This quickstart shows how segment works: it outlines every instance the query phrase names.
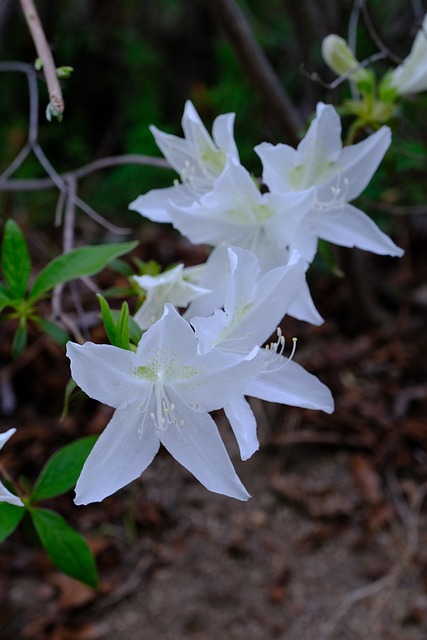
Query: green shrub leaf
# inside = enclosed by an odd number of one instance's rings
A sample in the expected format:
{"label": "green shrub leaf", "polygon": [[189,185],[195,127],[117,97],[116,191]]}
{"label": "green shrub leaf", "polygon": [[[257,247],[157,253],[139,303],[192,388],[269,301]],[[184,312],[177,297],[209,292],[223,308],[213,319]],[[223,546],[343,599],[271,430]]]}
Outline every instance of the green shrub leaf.
{"label": "green shrub leaf", "polygon": [[65,520],[58,514],[49,510],[39,508],[30,510],[31,518],[42,545],[55,565],[64,573],[92,587],[95,587],[99,584],[95,562],[92,554],[85,539],[67,524]]}
{"label": "green shrub leaf", "polygon": [[22,519],[25,513],[25,509],[21,507],[4,502],[0,503],[0,542],[7,538],[16,528]]}
{"label": "green shrub leaf", "polygon": [[68,491],[74,487],[79,476],[84,463],[95,443],[97,436],[90,436],[79,439],[57,451],[47,462],[42,470],[34,488],[31,498],[31,502],[42,500],[58,496]]}
{"label": "green shrub leaf", "polygon": [[3,276],[12,295],[19,299],[24,297],[27,287],[31,269],[31,263],[27,245],[25,238],[18,226],[13,220],[9,219],[5,225],[2,247],[1,266],[2,266]]}
{"label": "green shrub leaf", "polygon": [[58,257],[53,260],[40,272],[35,281],[30,293],[30,300],[33,301],[39,298],[45,293],[49,291],[59,284],[81,277],[94,275],[103,269],[110,262],[117,257],[127,253],[137,246],[137,242],[128,242],[103,245],[80,247]]}

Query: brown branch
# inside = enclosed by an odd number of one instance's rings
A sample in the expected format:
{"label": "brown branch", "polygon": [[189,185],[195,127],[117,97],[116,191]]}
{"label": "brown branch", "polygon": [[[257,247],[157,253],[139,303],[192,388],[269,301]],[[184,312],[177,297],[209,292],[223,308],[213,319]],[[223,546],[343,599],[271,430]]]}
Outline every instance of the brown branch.
{"label": "brown branch", "polygon": [[287,143],[297,146],[299,140],[298,133],[303,127],[302,118],[286,93],[264,52],[257,42],[245,16],[234,0],[204,0],[205,4],[212,13],[228,39],[247,75],[286,138]]}
{"label": "brown branch", "polygon": [[64,103],[61,89],[57,75],[56,68],[51,51],[49,46],[39,17],[35,6],[33,0],[20,0],[21,6],[23,12],[34,43],[37,53],[43,64],[43,71],[46,81],[48,89],[50,102],[54,108],[58,113],[62,114],[64,110]]}
{"label": "brown branch", "polygon": [[[64,181],[71,177],[79,179],[99,170],[111,167],[130,164],[156,167],[168,169],[172,167],[162,158],[152,157],[140,154],[125,154],[117,156],[112,156],[99,159],[81,167],[63,174],[57,174]],[[48,178],[30,179],[8,179],[5,183],[0,185],[0,191],[28,191],[49,189],[57,186],[53,179],[49,177]]]}

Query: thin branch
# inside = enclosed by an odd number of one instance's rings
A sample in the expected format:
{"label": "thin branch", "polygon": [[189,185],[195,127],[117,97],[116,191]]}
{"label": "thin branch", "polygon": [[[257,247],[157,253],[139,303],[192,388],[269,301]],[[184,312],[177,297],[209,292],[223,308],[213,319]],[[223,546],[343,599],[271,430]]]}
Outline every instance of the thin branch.
{"label": "thin branch", "polygon": [[64,110],[64,103],[61,89],[57,75],[56,68],[51,51],[49,46],[39,17],[35,6],[33,0],[20,0],[21,6],[36,49],[38,56],[42,61],[43,65],[43,71],[46,81],[48,89],[50,102],[56,111],[62,114]]}
{"label": "thin branch", "polygon": [[212,13],[223,30],[248,76],[258,93],[264,101],[266,106],[280,127],[289,144],[296,146],[299,142],[298,132],[303,128],[302,118],[288,96],[272,67],[268,59],[256,40],[249,24],[244,14],[234,0],[204,0],[205,4]]}
{"label": "thin branch", "polygon": [[402,59],[391,51],[384,43],[380,37],[377,33],[371,19],[367,6],[366,1],[362,0],[361,7],[363,17],[368,31],[371,38],[375,44],[379,51],[383,52],[393,62],[398,65],[402,62]]}
{"label": "thin branch", "polygon": [[[150,166],[167,169],[172,169],[165,159],[136,154],[123,154],[123,155],[107,157],[94,161],[77,169],[58,175],[64,182],[70,177],[80,178],[87,176],[99,170],[106,168],[123,165],[137,165]],[[15,179],[9,180],[3,184],[0,183],[0,191],[29,191],[50,189],[57,185],[55,181],[50,178],[30,179]]]}

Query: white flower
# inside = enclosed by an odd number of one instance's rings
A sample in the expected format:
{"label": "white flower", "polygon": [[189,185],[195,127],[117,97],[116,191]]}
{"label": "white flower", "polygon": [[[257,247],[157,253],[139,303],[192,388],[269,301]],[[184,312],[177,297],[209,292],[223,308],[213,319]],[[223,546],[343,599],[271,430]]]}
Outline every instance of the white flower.
{"label": "white flower", "polygon": [[402,97],[403,96],[420,92],[427,90],[427,13],[424,17],[422,25],[415,38],[409,55],[404,59],[402,63],[391,72],[390,83]]}
{"label": "white flower", "polygon": [[208,412],[222,407],[234,397],[239,396],[251,378],[257,375],[259,367],[255,351],[246,358],[231,357],[217,352],[201,355],[197,353],[198,344],[192,328],[177,312],[172,305],[167,304],[162,318],[149,328],[140,341],[136,353],[108,345],[68,343],[67,354],[70,358],[72,375],[77,384],[90,396],[117,409],[86,461],[76,486],[76,504],[84,504],[101,500],[140,476],[153,459],[161,444],[209,490],[245,501],[250,496],[237,477],[215,424]]}
{"label": "white flower", "polygon": [[[209,289],[206,289],[190,282],[195,272],[194,267],[184,268],[184,264],[180,264],[173,268],[155,276],[146,275],[133,277],[134,281],[143,289],[146,291],[146,298],[141,306],[135,314],[134,319],[143,330],[147,329],[162,316],[165,303],[169,302],[178,307],[186,307],[193,300],[199,296],[209,293]],[[200,276],[202,272],[198,267],[198,275]]]}
{"label": "white flower", "polygon": [[339,245],[350,247],[355,246],[382,255],[402,256],[403,252],[388,236],[384,234],[366,214],[348,203],[357,197],[365,189],[392,141],[389,127],[384,127],[357,144],[342,147],[340,118],[332,106],[318,103],[316,117],[311,124],[306,135],[296,149],[284,144],[273,145],[268,143],[263,143],[254,148],[264,164],[263,179],[273,193],[303,193],[314,188],[316,192],[315,203],[308,213],[301,218],[301,223],[295,232],[293,247],[299,250],[310,263],[316,254],[318,237]]}
{"label": "white flower", "polygon": [[233,134],[233,126],[235,114],[231,113],[218,116],[213,123],[213,139],[209,134],[191,102],[187,101],[185,107],[182,123],[185,138],[179,137],[159,131],[154,125],[150,127],[158,146],[171,165],[178,173],[182,181],[169,188],[153,190],[139,197],[129,205],[130,209],[134,210],[156,222],[171,222],[168,209],[169,200],[186,205],[212,189],[215,179],[222,173],[228,157],[233,157],[238,163],[239,157]]}
{"label": "white flower", "polygon": [[[0,482],[0,502],[7,502],[13,505],[23,507],[24,505],[20,498],[11,492]],[[4,445],[9,439],[16,431],[16,429],[12,428],[7,431],[0,434],[0,450]]]}
{"label": "white flower", "polygon": [[315,203],[315,189],[307,190],[301,193],[262,193],[246,169],[232,160],[229,160],[224,171],[215,182],[211,191],[189,206],[180,206],[175,204],[171,205],[171,217],[173,225],[194,244],[207,243],[215,246],[222,245],[242,247],[254,253],[259,259],[264,270],[286,263],[290,254],[295,233],[301,220]]}
{"label": "white flower", "polygon": [[[260,268],[257,258],[250,252],[234,247],[228,249],[231,271],[225,297],[224,310],[217,310],[212,316],[205,318],[192,318],[191,323],[195,329],[202,353],[219,352],[243,356],[257,346],[261,346],[275,330],[296,297],[304,281],[305,265],[296,252],[292,255],[288,265],[275,268],[260,277]],[[321,409],[329,413],[333,410],[332,396],[326,386],[300,366],[283,356],[284,340],[280,337],[274,349],[261,349],[256,357],[262,362],[261,372],[246,385],[243,394],[275,402],[308,408]],[[255,418],[243,395],[232,399],[224,408],[238,442],[242,459],[248,459],[258,448]]]}
{"label": "white flower", "polygon": [[[300,193],[262,193],[246,169],[229,158],[225,169],[215,182],[213,190],[188,206],[171,205],[170,212],[173,225],[193,243],[207,243],[217,247],[209,259],[200,285],[212,290],[211,295],[201,297],[191,305],[186,317],[194,315],[206,315],[222,304],[218,304],[218,299],[228,274],[229,262],[223,248],[232,245],[247,249],[256,255],[260,263],[262,272],[287,264],[302,220],[314,205],[316,192],[312,188]],[[314,306],[306,283],[304,283],[292,309],[291,314],[300,319],[317,324],[323,321]],[[214,301],[214,306],[209,308],[209,301]]]}

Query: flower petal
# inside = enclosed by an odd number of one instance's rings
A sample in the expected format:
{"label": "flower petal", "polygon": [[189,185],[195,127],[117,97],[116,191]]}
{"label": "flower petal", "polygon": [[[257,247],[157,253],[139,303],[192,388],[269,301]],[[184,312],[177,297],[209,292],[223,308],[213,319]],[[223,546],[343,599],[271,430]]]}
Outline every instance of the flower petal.
{"label": "flower petal", "polygon": [[4,445],[9,439],[16,431],[16,429],[14,428],[12,428],[7,431],[3,433],[0,433],[0,450]]}
{"label": "flower petal", "polygon": [[113,407],[123,407],[135,400],[135,395],[141,395],[143,384],[137,376],[131,374],[136,364],[136,357],[133,352],[109,345],[103,345],[86,342],[82,346],[68,341],[67,348],[67,355],[71,362],[71,372],[74,380],[90,397]]}
{"label": "flower petal", "polygon": [[214,121],[212,129],[213,138],[218,147],[228,155],[233,158],[238,162],[239,160],[239,156],[233,133],[235,114],[233,113],[219,115]]}
{"label": "flower petal", "polygon": [[352,247],[357,247],[364,250],[370,251],[379,255],[402,256],[404,251],[395,244],[387,235],[383,233],[373,221],[364,213],[350,204],[346,204],[341,210],[333,210],[330,215],[318,215],[315,222],[317,232],[320,238],[341,246]]}
{"label": "flower petal", "polygon": [[155,222],[164,223],[170,223],[172,220],[169,209],[170,201],[182,206],[188,206],[193,202],[193,198],[184,184],[177,184],[171,187],[160,189],[154,189],[145,194],[139,196],[129,204],[129,209],[136,211],[143,216]]}
{"label": "flower petal", "polygon": [[272,358],[273,353],[264,351],[264,356],[266,367],[258,378],[250,382],[245,389],[245,395],[256,397],[264,400],[311,409],[320,409],[330,414],[335,407],[330,390],[313,375],[308,373],[304,368],[292,361],[287,360],[283,357],[276,356]]}
{"label": "flower petal", "polygon": [[0,482],[0,503],[2,502],[6,502],[13,505],[23,507],[25,506],[19,497],[12,493]]}
{"label": "flower petal", "polygon": [[359,195],[365,189],[379,165],[391,143],[391,132],[389,128],[384,126],[379,130],[357,144],[348,146],[343,148],[339,160],[339,164],[342,168],[343,176],[348,182],[347,187],[343,187],[344,191],[346,190],[346,200],[351,201]]}
{"label": "flower petal", "polygon": [[125,408],[116,410],[112,418],[104,431],[99,438],[84,465],[76,486],[75,504],[86,504],[99,501],[112,494],[140,476],[151,462],[159,449],[160,441],[155,428],[150,417],[150,406],[142,413],[139,404],[135,403]]}
{"label": "flower petal", "polygon": [[259,448],[259,444],[257,436],[257,429],[256,420],[252,410],[249,404],[243,396],[235,399],[223,408],[230,423],[239,446],[240,454],[242,460],[248,460]]}
{"label": "flower petal", "polygon": [[241,500],[247,500],[250,496],[239,479],[236,473],[220,436],[216,425],[212,418],[206,413],[196,413],[187,408],[177,396],[175,403],[175,409],[178,419],[178,425],[171,425],[160,434],[161,442],[174,458],[196,477],[205,487],[211,491]]}

